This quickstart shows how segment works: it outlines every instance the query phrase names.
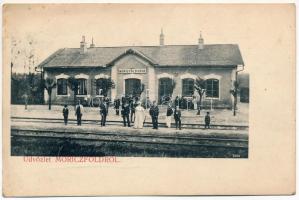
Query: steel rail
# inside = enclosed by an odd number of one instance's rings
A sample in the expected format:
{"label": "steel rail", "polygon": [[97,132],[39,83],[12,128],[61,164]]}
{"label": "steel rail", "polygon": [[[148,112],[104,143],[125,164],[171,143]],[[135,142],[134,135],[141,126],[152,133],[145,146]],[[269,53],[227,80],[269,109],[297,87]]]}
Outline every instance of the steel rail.
{"label": "steel rail", "polygon": [[[227,142],[238,143],[248,145],[248,140],[242,139],[235,139],[217,138],[207,137],[209,138],[191,137],[185,137],[187,136],[181,137],[182,136],[177,137],[169,136],[147,135],[131,135],[127,134],[107,133],[102,133],[98,134],[94,133],[75,133],[78,135],[92,135],[100,137],[101,136],[112,136],[132,138],[143,138],[162,139],[183,140],[187,140],[199,142],[201,141],[212,142]],[[39,130],[25,129],[27,130],[21,129],[12,129],[12,132],[28,132],[33,133],[31,132],[40,133],[38,132],[47,133],[53,133],[57,135],[55,136],[49,136],[34,134],[36,135],[29,135],[17,133],[13,133],[12,136],[19,136],[21,135],[25,137],[37,137],[58,138],[70,138],[63,135],[61,134],[73,134],[72,132],[68,132],[47,130]],[[168,142],[144,141],[140,141],[124,140],[118,139],[112,138],[114,139],[92,138],[73,137],[70,139],[88,140],[99,141],[128,142],[157,144],[161,143],[162,144],[169,144],[174,145],[179,143]],[[195,146],[193,145],[198,146],[206,145],[207,144],[182,144],[180,145]],[[236,146],[222,145],[222,147],[234,147]],[[248,146],[238,146],[236,147],[244,148],[248,148]],[[209,146],[220,146],[218,145],[207,145]]]}

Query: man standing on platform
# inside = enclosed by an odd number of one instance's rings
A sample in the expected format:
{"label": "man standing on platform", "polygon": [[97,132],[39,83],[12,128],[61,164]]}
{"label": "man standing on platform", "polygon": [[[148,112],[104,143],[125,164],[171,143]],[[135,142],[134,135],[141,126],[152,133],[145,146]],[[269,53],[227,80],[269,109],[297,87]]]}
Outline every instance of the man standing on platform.
{"label": "man standing on platform", "polygon": [[179,106],[176,106],[174,113],[174,116],[176,128],[176,129],[180,128],[178,129],[181,130],[181,112],[179,108]]}
{"label": "man standing on platform", "polygon": [[153,129],[158,129],[158,121],[159,109],[157,105],[156,106],[156,101],[153,101],[153,104],[150,109],[149,114],[150,114],[152,119]]}
{"label": "man standing on platform", "polygon": [[75,114],[77,117],[77,125],[80,126],[81,126],[81,121],[83,113],[83,107],[80,103],[80,100],[79,100],[77,105],[76,106],[75,110]]}
{"label": "man standing on platform", "polygon": [[124,126],[125,128],[127,124],[129,128],[130,126],[130,121],[129,119],[130,109],[129,105],[126,101],[122,106],[122,112],[121,112],[123,119]]}
{"label": "man standing on platform", "polygon": [[115,99],[114,102],[114,107],[116,111],[116,115],[119,115],[120,99]]}
{"label": "man standing on platform", "polygon": [[64,124],[67,125],[68,121],[69,110],[66,104],[65,103],[63,110]]}
{"label": "man standing on platform", "polygon": [[101,126],[105,126],[107,114],[108,112],[108,110],[106,102],[102,101],[100,105],[100,109],[101,121]]}

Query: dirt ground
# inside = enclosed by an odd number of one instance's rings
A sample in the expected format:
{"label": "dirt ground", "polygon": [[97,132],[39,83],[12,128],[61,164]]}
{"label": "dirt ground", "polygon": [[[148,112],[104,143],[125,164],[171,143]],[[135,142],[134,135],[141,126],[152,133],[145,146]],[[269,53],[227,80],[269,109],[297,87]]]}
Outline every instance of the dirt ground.
{"label": "dirt ground", "polygon": [[[211,124],[228,125],[241,125],[248,126],[249,122],[249,103],[239,103],[238,106],[237,115],[233,117],[233,111],[225,109],[206,110],[202,110],[201,115],[196,115],[197,111],[195,110],[182,110],[182,123],[189,123],[200,124],[204,123],[204,116],[206,112],[210,112],[211,118]],[[48,111],[48,105],[28,105],[27,110],[25,110],[25,105],[11,105],[11,117],[22,117],[45,118],[62,118],[62,106],[52,105],[52,109]],[[84,111],[82,119],[89,120],[99,120],[100,118],[99,112],[98,108],[92,107],[84,107]],[[117,116],[113,107],[109,107],[109,112],[107,117],[107,121],[113,120],[114,121],[120,121],[122,120],[121,116]],[[166,107],[160,107],[159,122],[164,122],[166,114]],[[74,108],[73,106],[69,106],[70,113],[69,116],[70,119],[75,119]],[[151,121],[148,110],[146,112],[146,121],[149,122]]]}
{"label": "dirt ground", "polygon": [[[211,118],[211,124],[230,125],[240,125],[249,126],[248,118],[249,104],[245,103],[239,103],[238,106],[237,115],[233,117],[233,111],[225,109],[206,110],[202,110],[200,115],[196,115],[197,111],[195,110],[182,110],[182,123],[199,124],[204,123],[204,116],[206,112],[210,112]],[[25,110],[25,105],[11,105],[11,117],[22,117],[45,118],[62,118],[62,106],[52,105],[52,109],[50,111],[47,105],[28,105],[27,110]],[[94,107],[84,107],[84,111],[82,119],[91,120],[95,120],[100,119],[99,109]],[[107,121],[111,120],[116,121],[120,121],[122,120],[121,116],[117,116],[113,107],[109,107],[109,112],[107,117]],[[159,123],[165,121],[166,111],[166,107],[160,107]],[[75,114],[73,106],[69,106],[69,119],[75,119]],[[151,121],[148,110],[146,112],[146,121],[149,122]]]}

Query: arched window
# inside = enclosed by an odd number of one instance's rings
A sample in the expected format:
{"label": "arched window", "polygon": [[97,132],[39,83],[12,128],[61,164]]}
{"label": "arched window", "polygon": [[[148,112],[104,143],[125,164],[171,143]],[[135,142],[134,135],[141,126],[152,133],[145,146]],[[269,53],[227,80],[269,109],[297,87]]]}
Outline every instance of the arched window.
{"label": "arched window", "polygon": [[215,98],[219,98],[219,80],[215,79],[207,79],[206,82],[206,97]]}
{"label": "arched window", "polygon": [[182,96],[192,96],[194,93],[194,79],[190,78],[186,78],[182,80]]}
{"label": "arched window", "polygon": [[67,79],[61,78],[59,79],[57,79],[57,95],[67,95],[68,91],[66,90],[68,89],[67,86]]}
{"label": "arched window", "polygon": [[78,80],[77,78],[78,84],[78,90],[77,94],[80,95],[87,95],[87,79],[79,78]]}

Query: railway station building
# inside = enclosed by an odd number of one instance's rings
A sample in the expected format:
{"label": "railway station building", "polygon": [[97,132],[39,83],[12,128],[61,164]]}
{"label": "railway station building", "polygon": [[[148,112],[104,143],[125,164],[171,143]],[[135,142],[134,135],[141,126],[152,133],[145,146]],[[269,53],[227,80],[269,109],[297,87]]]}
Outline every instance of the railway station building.
{"label": "railway station building", "polygon": [[[39,66],[44,70],[44,78],[48,77],[54,79],[58,85],[52,90],[52,104],[73,104],[74,93],[70,88],[67,80],[71,77],[77,79],[79,84],[77,94],[78,98],[88,99],[97,98],[101,92],[101,83],[106,79],[111,79],[114,83],[113,87],[108,91],[107,95],[112,101],[116,98],[120,98],[126,95],[133,95],[136,90],[142,87],[144,89],[141,95],[141,99],[155,100],[161,104],[166,97],[173,99],[177,97],[192,98],[198,98],[198,95],[194,88],[195,80],[199,77],[206,81],[206,91],[203,98],[203,105],[208,105],[212,103],[214,108],[231,108],[232,104],[232,96],[230,92],[237,77],[238,72],[244,68],[244,64],[238,44],[205,44],[202,35],[194,45],[165,45],[163,32],[160,33],[160,44],[155,46],[128,46],[106,47],[96,47],[93,41],[88,46],[83,35],[79,48],[63,48],[58,50],[47,58]],[[45,91],[45,102],[49,99]]]}

